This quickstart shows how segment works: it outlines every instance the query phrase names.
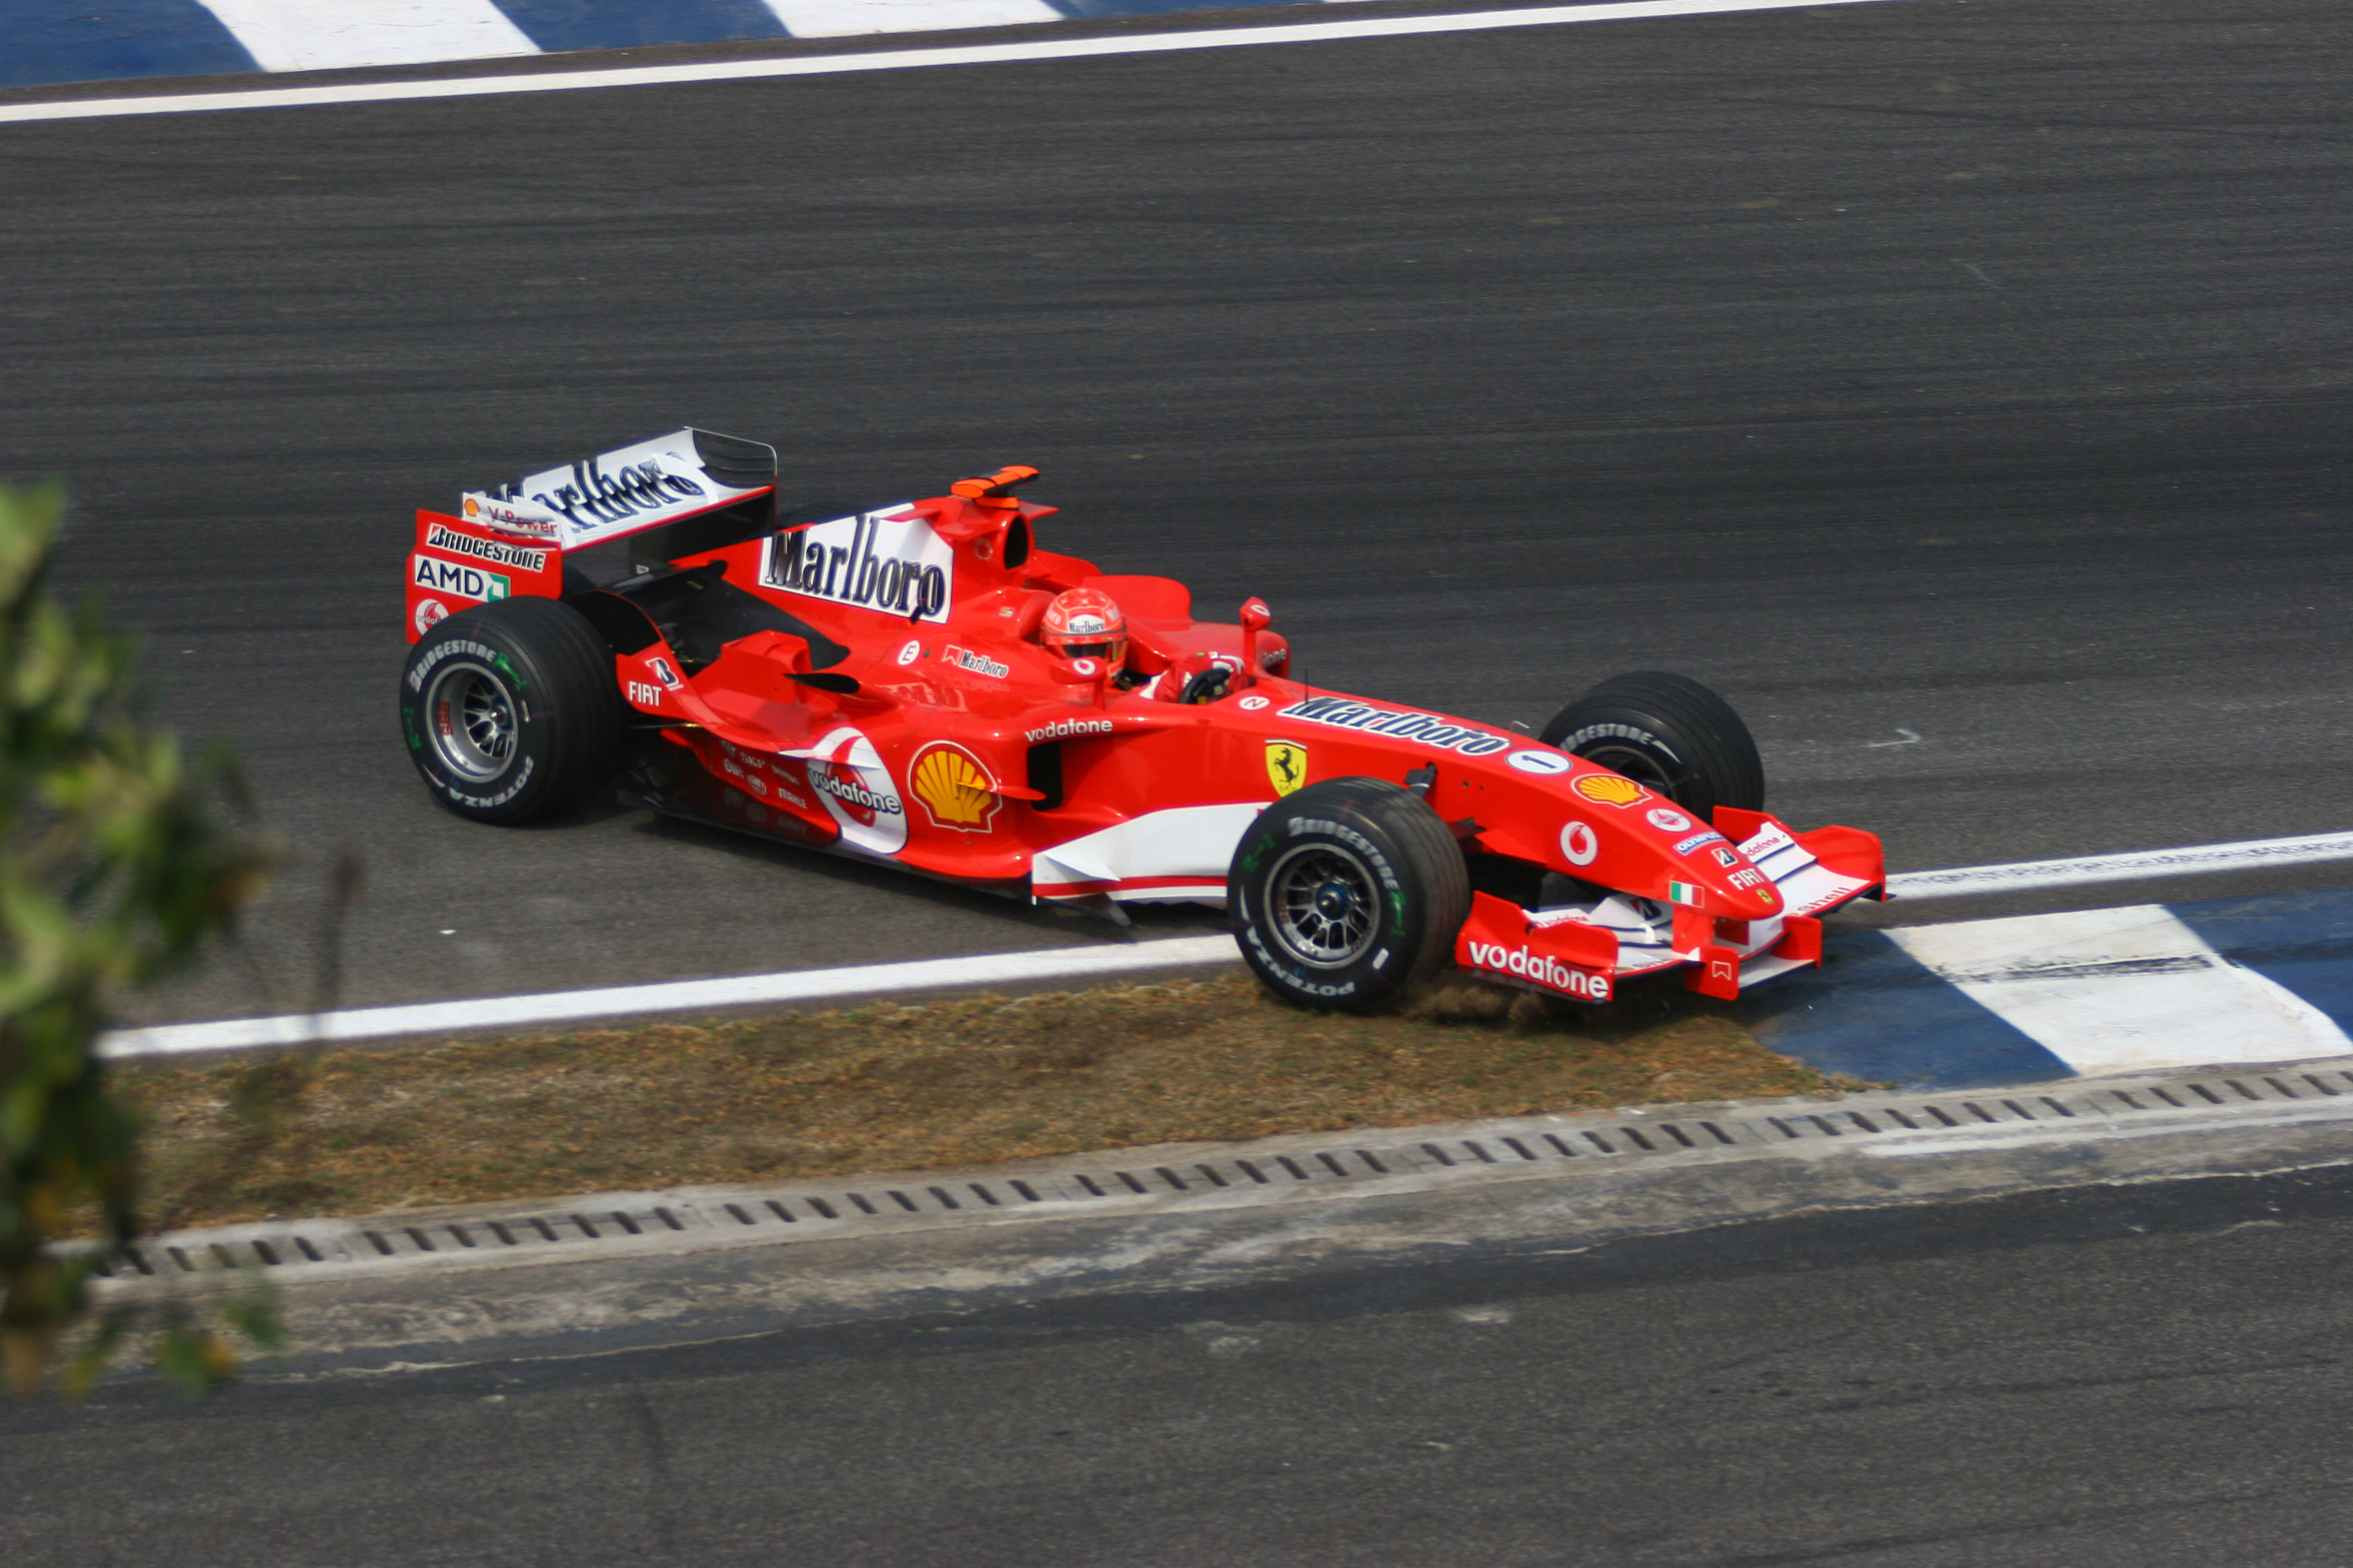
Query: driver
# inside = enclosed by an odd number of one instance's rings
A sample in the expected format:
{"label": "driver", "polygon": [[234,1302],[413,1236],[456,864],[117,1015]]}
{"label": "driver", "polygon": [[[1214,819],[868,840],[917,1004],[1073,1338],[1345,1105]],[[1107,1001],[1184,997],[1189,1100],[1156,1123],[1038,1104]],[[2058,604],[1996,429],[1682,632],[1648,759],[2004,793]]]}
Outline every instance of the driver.
{"label": "driver", "polygon": [[1149,679],[1124,668],[1129,643],[1123,613],[1113,597],[1100,589],[1082,586],[1063,590],[1049,603],[1039,625],[1039,641],[1049,652],[1064,660],[1091,657],[1103,658],[1113,672],[1113,680],[1124,689],[1132,688]]}

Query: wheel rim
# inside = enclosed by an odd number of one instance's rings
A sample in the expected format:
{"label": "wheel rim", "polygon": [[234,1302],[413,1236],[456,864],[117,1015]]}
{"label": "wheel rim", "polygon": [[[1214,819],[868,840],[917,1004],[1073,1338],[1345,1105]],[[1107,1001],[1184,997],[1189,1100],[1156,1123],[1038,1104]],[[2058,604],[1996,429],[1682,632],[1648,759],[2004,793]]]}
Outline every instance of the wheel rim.
{"label": "wheel rim", "polygon": [[1337,969],[1357,963],[1370,951],[1378,933],[1377,878],[1364,862],[1345,850],[1327,845],[1308,845],[1292,848],[1275,865],[1267,880],[1266,910],[1279,942],[1298,960],[1316,969]]}
{"label": "wheel rim", "polygon": [[427,695],[426,709],[430,743],[441,763],[455,773],[477,783],[493,780],[507,770],[515,753],[520,721],[512,697],[503,681],[487,668],[473,663],[452,663],[439,670]]}
{"label": "wheel rim", "polygon": [[1629,746],[1604,743],[1578,752],[1583,759],[1620,774],[1661,795],[1672,798],[1681,780],[1669,774],[1654,753]]}

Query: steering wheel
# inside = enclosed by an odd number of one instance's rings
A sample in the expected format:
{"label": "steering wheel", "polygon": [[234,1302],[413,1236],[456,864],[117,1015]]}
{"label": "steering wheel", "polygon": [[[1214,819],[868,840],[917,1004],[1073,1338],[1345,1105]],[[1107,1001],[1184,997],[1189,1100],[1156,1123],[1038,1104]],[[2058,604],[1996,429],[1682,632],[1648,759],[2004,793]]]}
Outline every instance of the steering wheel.
{"label": "steering wheel", "polygon": [[1226,695],[1233,672],[1228,666],[1213,665],[1197,672],[1188,679],[1180,693],[1179,703],[1188,705],[1210,703]]}

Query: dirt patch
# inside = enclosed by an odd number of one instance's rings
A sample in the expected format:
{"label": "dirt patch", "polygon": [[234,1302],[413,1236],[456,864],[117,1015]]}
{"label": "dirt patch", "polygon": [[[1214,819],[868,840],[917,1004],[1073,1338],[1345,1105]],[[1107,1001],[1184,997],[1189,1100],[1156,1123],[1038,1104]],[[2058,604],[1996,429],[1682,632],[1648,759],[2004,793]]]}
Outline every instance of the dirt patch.
{"label": "dirt patch", "polygon": [[1477,984],[1450,983],[1402,1016],[1309,1016],[1275,1004],[1246,973],[1198,981],[722,1021],[270,1058],[252,1064],[134,1067],[120,1078],[150,1119],[150,1224],[170,1227],[631,1188],[729,1183],[983,1163],[1145,1143],[1253,1138],[1284,1131],[1405,1125],[1588,1107],[1811,1093],[1850,1087],[1766,1049],[1715,1005],[1679,992],[1628,998],[1593,1015]]}

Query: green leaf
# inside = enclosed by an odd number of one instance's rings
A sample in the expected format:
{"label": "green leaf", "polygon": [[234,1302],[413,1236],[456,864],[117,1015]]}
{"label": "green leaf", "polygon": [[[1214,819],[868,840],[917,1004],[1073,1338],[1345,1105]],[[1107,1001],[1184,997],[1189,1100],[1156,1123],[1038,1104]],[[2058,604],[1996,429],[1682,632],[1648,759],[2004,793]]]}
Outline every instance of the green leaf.
{"label": "green leaf", "polygon": [[[132,1234],[139,1124],[111,1091],[93,1043],[129,989],[162,979],[194,962],[256,890],[269,857],[249,829],[251,799],[228,752],[213,746],[192,762],[171,733],[147,724],[137,679],[138,639],[111,631],[95,601],[67,609],[47,586],[66,501],[55,483],[27,490],[0,485],[0,1323],[6,1323],[11,1377],[21,1386],[38,1386],[59,1331],[83,1312],[95,1255],[66,1258],[52,1247],[62,1226],[95,1204],[116,1246]],[[163,1311],[157,1365],[188,1387],[216,1387],[235,1371],[236,1353],[220,1329],[175,1305]],[[264,1349],[284,1339],[267,1289],[241,1292],[216,1314],[227,1329]],[[96,1379],[124,1330],[104,1318],[65,1370],[69,1394]]]}

